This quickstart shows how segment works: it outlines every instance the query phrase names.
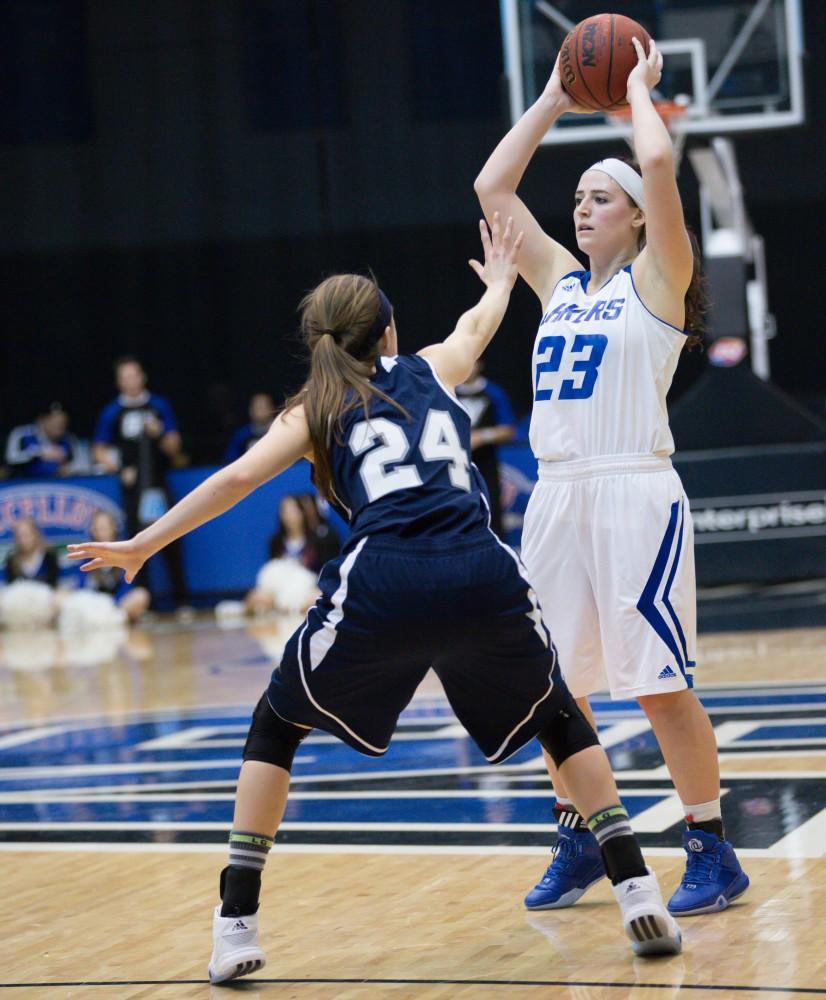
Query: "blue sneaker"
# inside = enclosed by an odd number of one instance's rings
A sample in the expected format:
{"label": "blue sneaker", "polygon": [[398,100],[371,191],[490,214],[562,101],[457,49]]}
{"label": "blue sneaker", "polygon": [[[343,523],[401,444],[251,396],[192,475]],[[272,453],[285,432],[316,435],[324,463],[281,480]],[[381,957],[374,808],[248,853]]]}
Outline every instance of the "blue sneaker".
{"label": "blue sneaker", "polygon": [[525,897],[524,904],[528,910],[545,910],[572,906],[593,884],[605,876],[605,871],[600,850],[595,836],[587,829],[572,831],[569,826],[559,825],[552,860],[541,880]]}
{"label": "blue sneaker", "polygon": [[680,885],[669,901],[668,910],[673,914],[684,916],[718,911],[724,909],[734,900],[740,897],[749,886],[749,879],[742,869],[730,842],[718,838],[715,834],[692,828],[683,832],[683,846],[687,854],[687,866]]}

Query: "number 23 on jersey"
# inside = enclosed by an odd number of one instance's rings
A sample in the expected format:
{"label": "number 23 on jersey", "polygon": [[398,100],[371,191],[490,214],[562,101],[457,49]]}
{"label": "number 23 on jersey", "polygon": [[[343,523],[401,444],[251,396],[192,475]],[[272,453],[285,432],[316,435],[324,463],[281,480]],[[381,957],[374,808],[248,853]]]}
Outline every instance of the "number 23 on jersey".
{"label": "number 23 on jersey", "polygon": [[[600,334],[577,334],[568,353],[572,360],[570,371],[574,377],[562,379],[556,397],[561,400],[574,400],[591,398],[598,376],[598,370],[607,346],[607,336]],[[535,401],[544,401],[552,399],[555,391],[543,377],[560,371],[565,353],[566,342],[564,337],[556,335],[541,337],[537,346],[537,361],[535,369]]]}

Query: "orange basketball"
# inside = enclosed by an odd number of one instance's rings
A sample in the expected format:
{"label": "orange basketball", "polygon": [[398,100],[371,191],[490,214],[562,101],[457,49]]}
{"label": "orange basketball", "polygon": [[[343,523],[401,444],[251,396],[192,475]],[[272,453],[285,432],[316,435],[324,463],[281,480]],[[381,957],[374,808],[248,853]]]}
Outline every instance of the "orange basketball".
{"label": "orange basketball", "polygon": [[637,37],[647,54],[651,37],[639,23],[623,15],[604,13],[587,18],[575,26],[564,39],[560,52],[560,73],[562,85],[568,94],[579,104],[595,110],[612,110],[626,103],[627,78],[638,60],[631,37]]}

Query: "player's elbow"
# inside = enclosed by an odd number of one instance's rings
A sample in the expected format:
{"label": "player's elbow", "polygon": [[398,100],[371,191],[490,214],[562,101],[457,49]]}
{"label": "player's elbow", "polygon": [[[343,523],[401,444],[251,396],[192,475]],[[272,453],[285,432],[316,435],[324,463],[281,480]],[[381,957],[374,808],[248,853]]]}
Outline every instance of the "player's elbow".
{"label": "player's elbow", "polygon": [[480,203],[487,216],[500,206],[494,204],[497,198],[508,193],[498,187],[492,179],[486,176],[484,168],[474,181],[474,190]]}
{"label": "player's elbow", "polygon": [[243,465],[240,461],[236,461],[223,470],[225,488],[233,495],[244,496],[253,491],[259,484],[260,480],[251,469]]}
{"label": "player's elbow", "polygon": [[671,146],[664,146],[650,150],[640,157],[638,161],[641,170],[644,176],[649,173],[656,173],[667,170],[673,171],[674,167],[673,162],[673,154]]}

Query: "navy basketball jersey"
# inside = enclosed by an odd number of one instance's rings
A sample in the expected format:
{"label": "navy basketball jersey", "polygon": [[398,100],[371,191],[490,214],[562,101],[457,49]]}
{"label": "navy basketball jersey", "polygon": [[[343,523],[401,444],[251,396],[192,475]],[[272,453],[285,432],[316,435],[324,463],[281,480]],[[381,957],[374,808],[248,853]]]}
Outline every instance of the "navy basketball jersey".
{"label": "navy basketball jersey", "polygon": [[417,355],[378,358],[373,384],[405,409],[407,415],[381,398],[372,397],[367,420],[361,405],[348,412],[341,421],[339,441],[334,442],[331,452],[335,500],[347,510],[352,530],[347,547],[367,535],[390,534],[405,538],[459,535],[488,527],[488,508],[480,476],[470,460],[470,417],[454,395],[439,379],[429,361]]}

